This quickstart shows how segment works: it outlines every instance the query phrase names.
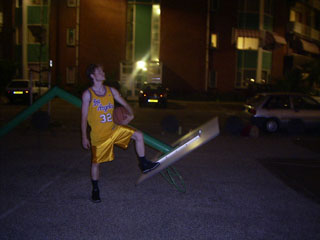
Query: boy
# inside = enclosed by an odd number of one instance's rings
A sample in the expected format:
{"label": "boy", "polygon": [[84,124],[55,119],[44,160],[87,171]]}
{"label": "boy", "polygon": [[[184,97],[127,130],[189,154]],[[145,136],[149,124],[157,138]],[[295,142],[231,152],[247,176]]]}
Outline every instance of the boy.
{"label": "boy", "polygon": [[[92,202],[101,202],[98,185],[99,175],[99,164],[103,162],[113,161],[114,157],[113,148],[115,144],[125,149],[128,145],[131,139],[135,140],[135,148],[138,156],[140,169],[144,173],[148,172],[159,166],[159,162],[151,162],[145,158],[145,150],[143,136],[141,132],[126,126],[134,117],[133,111],[129,104],[123,99],[117,90],[111,87],[103,85],[105,78],[105,74],[101,65],[91,64],[87,69],[87,77],[92,81],[93,86],[84,91],[82,98],[82,111],[81,120],[82,144],[85,149],[91,148],[92,153],[91,176],[93,189],[92,190]],[[125,108],[130,114],[127,118],[124,125],[116,125],[113,121],[114,99]],[[91,128],[90,136],[92,141],[90,142],[87,135],[87,125],[89,124]]]}

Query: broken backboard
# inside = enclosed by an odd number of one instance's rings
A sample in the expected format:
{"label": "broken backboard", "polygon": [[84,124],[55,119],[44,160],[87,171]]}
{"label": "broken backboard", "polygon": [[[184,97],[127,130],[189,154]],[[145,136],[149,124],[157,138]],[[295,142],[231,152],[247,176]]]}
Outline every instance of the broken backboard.
{"label": "broken backboard", "polygon": [[196,129],[190,132],[181,138],[173,144],[173,149],[169,152],[159,158],[153,159],[153,161],[158,161],[160,164],[160,166],[150,172],[141,175],[136,184],[138,184],[144,181],[165,169],[181,158],[195,149],[206,143],[217,136],[218,136],[219,132],[219,125],[218,118],[216,117],[207,122]]}

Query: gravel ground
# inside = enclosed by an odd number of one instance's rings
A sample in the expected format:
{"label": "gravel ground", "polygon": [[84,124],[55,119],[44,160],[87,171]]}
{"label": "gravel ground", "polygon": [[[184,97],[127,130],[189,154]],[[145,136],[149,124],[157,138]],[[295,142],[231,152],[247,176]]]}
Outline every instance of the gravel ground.
{"label": "gravel ground", "polygon": [[[222,134],[177,162],[175,166],[183,177],[187,189],[186,193],[179,192],[159,174],[137,186],[135,182],[140,175],[137,165],[133,144],[125,151],[115,148],[116,160],[111,163],[106,163],[101,166],[100,186],[102,202],[97,205],[89,201],[91,188],[89,177],[90,154],[81,148],[79,127],[67,128],[58,125],[54,130],[41,132],[30,128],[17,128],[0,139],[0,167],[0,239],[161,239],[285,239],[320,239],[320,204],[289,186],[265,167],[263,163],[277,159],[303,159],[319,161],[320,153],[297,143],[297,138],[285,136],[265,136],[254,138]],[[181,137],[171,134],[162,133],[154,137],[166,142],[171,142]],[[147,156],[154,156],[158,152],[147,147]]]}
{"label": "gravel ground", "polygon": [[[29,120],[24,121],[16,128],[0,139],[0,239],[113,239],[176,239],[233,239],[237,240],[258,239],[320,239],[320,193],[319,184],[309,184],[320,182],[319,163],[320,165],[319,135],[290,136],[281,133],[273,135],[263,134],[256,138],[233,135],[225,131],[223,123],[231,116],[239,111],[240,104],[232,104],[173,102],[167,110],[134,108],[137,113],[133,125],[167,144],[172,143],[181,137],[163,131],[160,124],[164,114],[178,114],[178,118],[183,128],[183,135],[207,118],[219,114],[222,132],[219,136],[175,163],[175,167],[183,177],[187,193],[180,193],[159,174],[137,186],[134,184],[140,175],[132,142],[127,150],[115,149],[116,158],[114,162],[101,164],[100,186],[102,202],[96,205],[90,201],[90,153],[81,148],[79,123],[80,115],[79,109],[56,100],[51,105],[53,118],[49,130],[41,131],[33,129]],[[23,106],[2,105],[0,109],[0,122],[2,126],[12,118]],[[146,150],[149,158],[159,153],[148,146]],[[185,111],[191,104],[193,105],[193,111]]]}

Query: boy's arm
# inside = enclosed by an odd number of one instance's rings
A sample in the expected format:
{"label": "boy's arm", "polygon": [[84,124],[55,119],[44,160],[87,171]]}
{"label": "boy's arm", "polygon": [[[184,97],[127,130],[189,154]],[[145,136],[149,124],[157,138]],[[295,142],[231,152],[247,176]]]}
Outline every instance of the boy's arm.
{"label": "boy's arm", "polygon": [[120,94],[116,89],[111,87],[111,89],[110,87],[112,93],[115,100],[120,104],[128,111],[130,115],[129,116],[128,115],[126,120],[127,120],[125,124],[127,124],[134,118],[134,114],[132,109],[131,107],[126,101]]}
{"label": "boy's arm", "polygon": [[87,136],[87,121],[88,113],[90,98],[90,94],[88,90],[87,90],[83,93],[82,98],[81,117],[81,125],[82,141],[82,145],[85,149],[89,149],[90,148],[90,144],[89,140]]}

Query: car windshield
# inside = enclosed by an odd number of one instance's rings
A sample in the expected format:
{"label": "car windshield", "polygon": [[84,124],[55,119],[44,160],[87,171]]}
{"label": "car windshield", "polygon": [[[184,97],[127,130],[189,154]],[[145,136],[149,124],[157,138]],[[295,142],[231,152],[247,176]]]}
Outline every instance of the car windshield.
{"label": "car windshield", "polygon": [[254,106],[258,106],[259,105],[263,102],[266,97],[265,95],[259,94],[249,99],[247,103],[250,105]]}
{"label": "car windshield", "polygon": [[320,96],[320,89],[318,88],[314,88],[316,89],[311,90],[310,94],[314,96]]}
{"label": "car windshield", "polygon": [[157,84],[146,84],[148,85],[144,86],[144,89],[147,90],[154,90],[152,91],[157,90],[162,90],[163,88],[161,85]]}
{"label": "car windshield", "polygon": [[10,83],[8,87],[13,88],[28,88],[28,82],[26,81],[14,81]]}

